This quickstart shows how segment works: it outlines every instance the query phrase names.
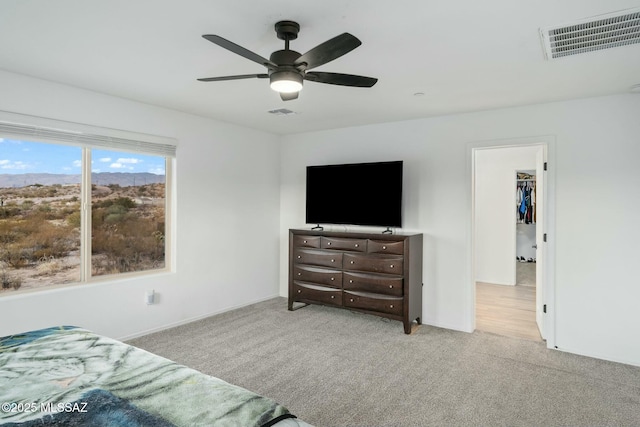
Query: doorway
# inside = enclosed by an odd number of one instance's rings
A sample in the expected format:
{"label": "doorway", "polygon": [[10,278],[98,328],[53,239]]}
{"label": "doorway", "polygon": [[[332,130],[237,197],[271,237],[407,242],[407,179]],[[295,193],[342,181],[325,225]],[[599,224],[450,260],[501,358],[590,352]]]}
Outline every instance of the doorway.
{"label": "doorway", "polygon": [[[551,285],[546,276],[548,270],[545,264],[547,248],[543,245],[547,195],[544,176],[548,153],[548,143],[540,141],[530,143],[493,145],[471,147],[472,168],[472,279],[475,329],[530,339],[540,340],[547,337],[546,329],[547,289]],[[531,190],[528,194],[528,212],[520,212],[518,178],[535,179],[535,184],[524,184],[535,189],[535,204],[531,204]],[[524,243],[517,240],[519,232],[527,235]],[[519,223],[527,224],[527,230],[518,230]],[[527,245],[526,239],[530,239],[528,251],[518,245]],[[535,217],[535,227],[530,226]]]}

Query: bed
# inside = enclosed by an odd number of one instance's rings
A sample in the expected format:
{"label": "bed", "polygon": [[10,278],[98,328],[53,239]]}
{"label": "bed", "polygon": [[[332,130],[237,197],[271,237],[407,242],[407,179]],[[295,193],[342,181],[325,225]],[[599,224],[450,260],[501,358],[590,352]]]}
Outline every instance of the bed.
{"label": "bed", "polygon": [[239,427],[294,427],[310,425],[298,420],[284,407],[270,399],[181,365],[143,350],[78,327],[65,326],[32,331],[0,338],[0,427],[59,426],[184,427]]}

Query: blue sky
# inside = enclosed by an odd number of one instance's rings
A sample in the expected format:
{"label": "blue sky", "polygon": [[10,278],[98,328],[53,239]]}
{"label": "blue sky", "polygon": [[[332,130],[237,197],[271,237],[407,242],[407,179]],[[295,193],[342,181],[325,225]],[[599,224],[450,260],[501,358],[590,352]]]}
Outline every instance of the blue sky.
{"label": "blue sky", "polygon": [[[59,174],[81,174],[81,147],[22,141],[12,139],[0,138],[0,174],[48,173]],[[142,154],[92,149],[92,172],[147,172],[161,175],[165,175],[165,168],[164,157],[143,155]]]}

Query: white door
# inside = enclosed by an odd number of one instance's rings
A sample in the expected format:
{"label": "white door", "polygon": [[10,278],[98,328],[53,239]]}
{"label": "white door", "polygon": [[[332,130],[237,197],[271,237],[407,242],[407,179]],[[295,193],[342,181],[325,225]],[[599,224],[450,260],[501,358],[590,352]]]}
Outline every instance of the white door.
{"label": "white door", "polygon": [[545,223],[544,212],[544,200],[545,180],[544,165],[546,161],[546,156],[545,147],[542,145],[536,154],[536,176],[535,199],[536,231],[536,322],[538,326],[541,337],[546,340],[545,327],[544,304],[545,298],[544,292],[545,290],[545,280],[544,271],[546,250],[544,242]]}

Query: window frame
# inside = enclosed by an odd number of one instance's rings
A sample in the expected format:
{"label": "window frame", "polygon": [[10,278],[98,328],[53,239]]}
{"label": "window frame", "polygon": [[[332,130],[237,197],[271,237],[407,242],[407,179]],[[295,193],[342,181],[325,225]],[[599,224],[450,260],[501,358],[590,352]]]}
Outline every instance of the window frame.
{"label": "window frame", "polygon": [[[175,209],[175,181],[173,171],[175,167],[177,147],[177,139],[106,128],[0,111],[0,138],[21,140],[29,142],[76,146],[81,148],[81,198],[80,215],[81,219],[80,232],[80,278],[78,282],[51,285],[35,289],[18,290],[5,294],[0,294],[0,298],[23,292],[39,292],[57,288],[137,277],[175,272],[175,223],[174,219]],[[92,276],[92,255],[91,192],[92,185],[91,181],[92,171],[91,155],[92,149],[99,149],[164,157],[165,161],[165,189],[164,212],[165,218],[164,267],[155,269]]]}

